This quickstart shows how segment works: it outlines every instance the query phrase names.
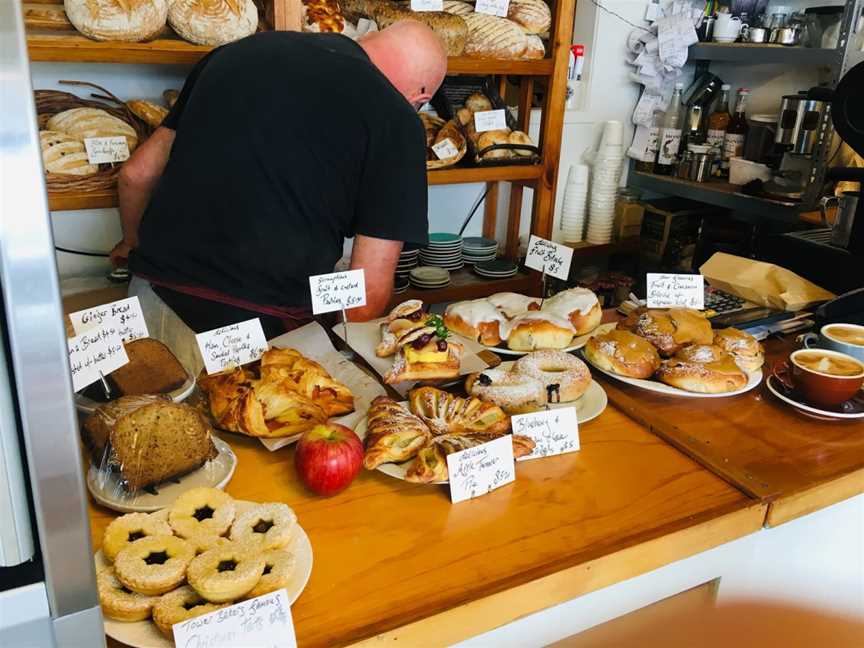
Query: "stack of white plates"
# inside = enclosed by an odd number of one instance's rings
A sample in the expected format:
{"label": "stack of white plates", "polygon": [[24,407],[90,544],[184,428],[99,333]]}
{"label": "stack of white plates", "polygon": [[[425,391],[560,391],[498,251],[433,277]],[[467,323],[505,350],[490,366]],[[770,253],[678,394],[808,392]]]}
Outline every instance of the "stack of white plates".
{"label": "stack of white plates", "polygon": [[511,261],[504,259],[499,259],[491,261],[477,264],[474,267],[475,272],[480,276],[492,279],[501,279],[515,276],[517,272],[517,265]]}
{"label": "stack of white plates", "polygon": [[462,256],[464,263],[473,265],[495,260],[499,243],[495,240],[483,237],[465,237],[463,241]]}
{"label": "stack of white plates", "polygon": [[417,267],[420,250],[419,249],[407,250],[402,249],[395,273],[397,277],[407,277],[410,272],[413,268]]}
{"label": "stack of white plates", "polygon": [[462,239],[458,234],[440,233],[430,233],[429,238],[429,245],[420,250],[419,259],[421,265],[438,267],[450,270],[457,270],[463,267],[462,252]]}
{"label": "stack of white plates", "polygon": [[442,288],[450,284],[450,274],[448,270],[438,267],[420,266],[410,271],[409,278],[411,284],[419,288],[428,289]]}

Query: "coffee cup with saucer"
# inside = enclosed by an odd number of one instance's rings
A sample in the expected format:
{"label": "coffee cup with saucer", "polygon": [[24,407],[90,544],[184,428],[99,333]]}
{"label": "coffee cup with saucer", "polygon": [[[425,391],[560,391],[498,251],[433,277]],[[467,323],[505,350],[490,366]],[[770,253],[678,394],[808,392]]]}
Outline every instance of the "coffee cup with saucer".
{"label": "coffee cup with saucer", "polygon": [[799,349],[791,354],[788,359],[775,365],[767,387],[779,398],[802,410],[815,414],[835,418],[864,418],[864,394],[860,391],[864,380],[864,363],[850,356],[835,351],[822,349]]}
{"label": "coffee cup with saucer", "polygon": [[864,362],[864,326],[846,323],[833,323],[822,326],[818,334],[809,333],[800,338],[805,348],[820,348],[832,350],[846,354]]}

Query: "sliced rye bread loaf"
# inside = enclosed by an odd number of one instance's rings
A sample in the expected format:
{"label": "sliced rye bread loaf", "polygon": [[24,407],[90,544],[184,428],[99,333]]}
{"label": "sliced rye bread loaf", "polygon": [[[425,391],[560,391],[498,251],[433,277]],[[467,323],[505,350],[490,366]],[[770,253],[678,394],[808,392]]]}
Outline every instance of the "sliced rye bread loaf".
{"label": "sliced rye bread loaf", "polygon": [[143,338],[124,344],[130,362],[114,371],[107,377],[111,385],[121,396],[168,393],[182,386],[188,378],[187,372],[167,346],[157,340],[150,338]]}

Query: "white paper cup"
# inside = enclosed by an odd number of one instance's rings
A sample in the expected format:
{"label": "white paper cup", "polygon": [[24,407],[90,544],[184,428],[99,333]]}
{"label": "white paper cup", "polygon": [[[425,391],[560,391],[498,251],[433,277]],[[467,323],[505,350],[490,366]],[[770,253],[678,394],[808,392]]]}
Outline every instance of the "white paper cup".
{"label": "white paper cup", "polygon": [[623,122],[616,120],[610,120],[605,122],[601,139],[601,150],[604,146],[613,145],[623,145]]}

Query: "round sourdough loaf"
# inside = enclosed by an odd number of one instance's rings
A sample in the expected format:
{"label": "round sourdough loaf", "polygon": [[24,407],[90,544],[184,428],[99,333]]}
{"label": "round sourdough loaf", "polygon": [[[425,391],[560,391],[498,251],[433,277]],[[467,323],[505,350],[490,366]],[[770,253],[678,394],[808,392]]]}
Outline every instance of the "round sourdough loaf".
{"label": "round sourdough loaf", "polygon": [[542,0],[510,0],[507,18],[516,23],[527,33],[532,34],[541,34],[549,31],[551,24],[551,11],[548,5]]}
{"label": "round sourdough loaf", "polygon": [[137,42],[154,38],[165,27],[168,11],[168,0],[64,0],[64,6],[67,16],[76,29],[84,35],[95,40],[106,41],[126,41]]}
{"label": "round sourdough loaf", "polygon": [[123,136],[126,138],[130,152],[136,148],[138,143],[138,134],[129,124],[103,110],[96,108],[82,107],[63,111],[52,116],[47,123],[47,129],[62,132],[83,141],[85,138]]}
{"label": "round sourdough loaf", "polygon": [[168,21],[171,27],[183,38],[196,44],[216,46],[231,42],[252,34],[256,31],[258,22],[258,11],[252,0],[172,0],[168,13]]}

